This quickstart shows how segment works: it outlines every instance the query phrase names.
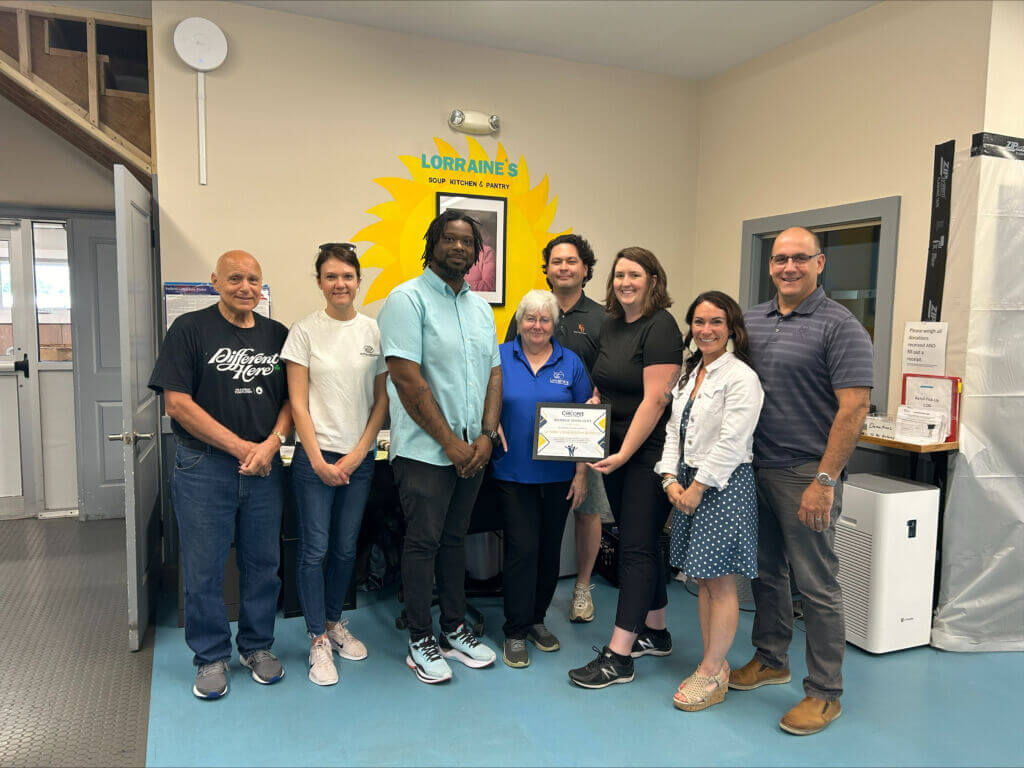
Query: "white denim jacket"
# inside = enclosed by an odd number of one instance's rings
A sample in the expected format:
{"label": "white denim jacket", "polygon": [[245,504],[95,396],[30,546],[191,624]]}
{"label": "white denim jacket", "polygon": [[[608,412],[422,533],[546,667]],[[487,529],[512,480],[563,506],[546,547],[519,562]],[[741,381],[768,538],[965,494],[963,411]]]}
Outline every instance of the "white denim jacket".
{"label": "white denim jacket", "polygon": [[[756,373],[732,353],[726,352],[707,367],[707,372],[690,411],[683,454],[685,464],[698,470],[695,476],[697,482],[719,489],[726,487],[733,472],[740,464],[752,461],[753,434],[758,421],[763,401],[763,391]],[[702,363],[685,378],[681,378],[674,388],[671,414],[666,427],[666,438],[661,459],[653,468],[656,474],[676,474],[679,468],[680,456],[680,418],[694,387]]]}

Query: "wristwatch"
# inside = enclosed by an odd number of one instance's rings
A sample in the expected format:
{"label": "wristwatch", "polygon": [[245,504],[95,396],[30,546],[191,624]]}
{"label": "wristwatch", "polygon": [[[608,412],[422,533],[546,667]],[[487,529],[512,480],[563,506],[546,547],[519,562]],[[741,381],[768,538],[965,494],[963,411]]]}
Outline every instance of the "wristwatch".
{"label": "wristwatch", "polygon": [[816,475],[816,479],[818,483],[824,486],[831,487],[837,487],[837,480],[833,479],[828,473],[824,472],[820,472]]}
{"label": "wristwatch", "polygon": [[271,434],[275,436],[279,439],[281,445],[285,444],[287,439],[285,433],[278,431],[272,431]]}
{"label": "wristwatch", "polygon": [[496,446],[500,444],[500,440],[498,431],[492,430],[482,430],[481,434],[487,437],[491,440],[493,445]]}

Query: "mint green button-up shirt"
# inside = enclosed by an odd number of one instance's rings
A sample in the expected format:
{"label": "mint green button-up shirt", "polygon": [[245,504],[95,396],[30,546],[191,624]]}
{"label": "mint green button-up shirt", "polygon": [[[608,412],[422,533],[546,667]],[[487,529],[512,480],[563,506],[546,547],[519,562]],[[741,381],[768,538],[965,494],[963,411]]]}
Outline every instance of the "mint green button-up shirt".
{"label": "mint green button-up shirt", "polygon": [[[501,365],[492,310],[485,300],[471,291],[466,283],[457,294],[427,266],[421,275],[398,286],[391,291],[377,318],[385,357],[398,357],[417,363],[443,414],[456,435],[470,443],[480,435],[485,395],[492,368]],[[440,466],[451,465],[441,446],[406,413],[390,377],[387,386],[390,399],[391,436],[390,461],[399,456]]]}

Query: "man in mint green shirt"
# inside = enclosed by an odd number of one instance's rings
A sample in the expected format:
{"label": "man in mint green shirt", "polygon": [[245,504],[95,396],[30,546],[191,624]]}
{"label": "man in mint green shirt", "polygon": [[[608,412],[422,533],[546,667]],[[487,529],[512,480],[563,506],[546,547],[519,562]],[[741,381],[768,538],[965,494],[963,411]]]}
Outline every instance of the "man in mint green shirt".
{"label": "man in mint green shirt", "polygon": [[[465,538],[472,510],[495,441],[500,416],[502,380],[495,326],[490,306],[470,289],[463,278],[478,258],[482,238],[476,221],[463,212],[452,210],[440,214],[425,232],[424,274],[393,288],[377,318],[389,372],[391,428],[390,455],[407,524],[401,569],[410,639],[406,663],[424,683],[448,681],[453,674],[445,659],[455,659],[474,669],[494,663],[495,652],[479,642],[465,624]],[[440,610],[441,641],[435,639],[430,611],[435,572]]]}

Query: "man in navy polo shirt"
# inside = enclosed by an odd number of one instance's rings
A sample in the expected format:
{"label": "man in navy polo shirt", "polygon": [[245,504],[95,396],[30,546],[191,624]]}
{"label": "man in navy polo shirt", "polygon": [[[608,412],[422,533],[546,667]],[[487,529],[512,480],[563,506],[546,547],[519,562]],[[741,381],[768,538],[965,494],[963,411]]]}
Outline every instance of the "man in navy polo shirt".
{"label": "man in navy polo shirt", "polygon": [[753,443],[760,512],[758,551],[759,578],[752,583],[756,608],[751,640],[757,651],[750,662],[730,675],[730,688],[742,690],[790,682],[788,648],[792,638],[793,616],[790,567],[803,598],[808,676],[803,681],[805,697],[780,720],[781,729],[804,736],[821,731],[841,714],[842,674],[845,634],[842,596],[837,578],[838,562],[834,548],[835,524],[841,512],[842,476],[868,410],[873,378],[873,346],[863,326],[845,307],[828,298],[816,282],[826,263],[816,234],[796,226],[777,235],[768,269],[777,290],[777,296],[745,313],[754,364],[766,396]]}
{"label": "man in navy polo shirt", "polygon": [[[601,328],[606,316],[605,307],[585,295],[583,289],[592,276],[596,258],[588,241],[577,233],[556,236],[544,247],[542,269],[559,307],[554,337],[564,347],[574,352],[583,362],[589,377],[597,358]],[[577,575],[569,614],[570,622],[591,622],[595,614],[590,582],[601,540],[601,512],[610,511],[602,477],[596,472],[587,469],[587,497],[574,511]],[[512,317],[505,336],[505,342],[516,340],[519,330],[516,319]]]}

